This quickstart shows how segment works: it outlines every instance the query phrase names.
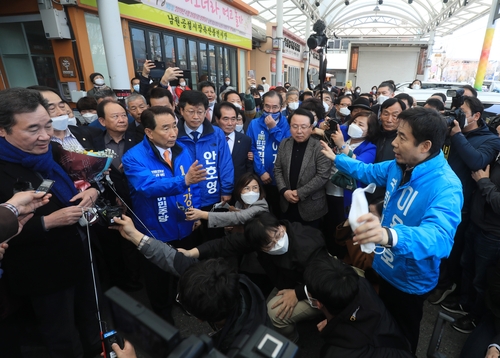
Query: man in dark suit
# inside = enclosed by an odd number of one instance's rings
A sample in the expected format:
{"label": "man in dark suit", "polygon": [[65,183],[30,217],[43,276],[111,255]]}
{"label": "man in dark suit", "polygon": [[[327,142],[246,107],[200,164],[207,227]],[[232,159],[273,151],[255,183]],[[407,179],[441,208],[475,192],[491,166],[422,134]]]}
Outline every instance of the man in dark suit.
{"label": "man in dark suit", "polygon": [[331,167],[331,161],[321,153],[321,146],[319,140],[311,137],[314,119],[312,113],[307,110],[299,108],[294,113],[290,121],[291,137],[284,139],[280,144],[274,167],[274,173],[278,189],[280,193],[280,208],[286,219],[293,222],[298,222],[318,228],[320,219],[327,211],[325,185],[330,177]]}
{"label": "man in dark suit", "polygon": [[[1,261],[5,276],[1,279],[10,293],[22,306],[19,312],[32,312],[43,341],[52,357],[69,357],[86,355],[93,356],[100,352],[99,326],[96,317],[94,294],[90,272],[91,266],[86,238],[82,240],[77,223],[81,216],[83,208],[91,206],[99,194],[94,187],[78,193],[69,177],[54,160],[50,152],[52,130],[51,117],[47,112],[48,103],[38,91],[17,88],[0,91],[0,189],[0,203],[9,200],[15,190],[36,189],[44,178],[56,181],[51,190],[52,196],[46,205],[37,209],[32,218],[25,224],[22,232],[9,243],[9,248]],[[3,354],[10,355],[4,351],[6,346],[20,346],[16,341],[21,334],[16,328],[18,321],[14,311],[10,319],[0,321],[0,344]]]}
{"label": "man in dark suit", "polygon": [[[122,159],[123,155],[139,141],[134,123],[128,125],[127,112],[124,106],[119,102],[111,100],[106,100],[98,104],[97,111],[98,119],[105,130],[100,136],[99,150],[110,149],[114,151],[116,155],[112,162],[109,175],[114,189],[119,196],[119,198],[111,188],[105,191],[104,195],[111,205],[120,205],[126,210],[125,204],[129,207],[131,206],[130,191],[126,177],[123,170]],[[123,289],[133,291],[142,288],[139,277],[139,262],[140,256],[134,246],[122,240],[116,232],[105,227],[96,227],[101,238],[101,242],[110,274],[111,284],[117,285]],[[131,100],[132,105],[137,101]]]}
{"label": "man in dark suit", "polygon": [[251,151],[251,139],[246,135],[235,131],[237,116],[237,109],[231,102],[223,102],[214,107],[214,116],[216,120],[216,124],[222,129],[226,137],[227,142],[231,152],[234,169],[234,183],[246,172],[253,172],[253,154]]}

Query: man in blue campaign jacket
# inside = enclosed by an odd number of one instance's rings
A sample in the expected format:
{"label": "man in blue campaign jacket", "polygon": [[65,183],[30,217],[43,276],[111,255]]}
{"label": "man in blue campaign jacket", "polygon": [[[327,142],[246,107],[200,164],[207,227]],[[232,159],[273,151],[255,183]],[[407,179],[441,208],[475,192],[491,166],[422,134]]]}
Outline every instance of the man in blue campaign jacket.
{"label": "man in blue campaign jacket", "polygon": [[263,111],[261,116],[251,121],[246,134],[251,138],[252,142],[251,149],[254,155],[254,169],[256,173],[262,180],[266,194],[266,199],[270,205],[271,209],[276,216],[280,217],[279,206],[279,202],[280,198],[274,177],[274,164],[277,156],[279,145],[283,139],[290,137],[290,129],[286,117],[281,114],[282,103],[283,99],[276,91],[269,91],[263,95],[262,99],[263,103],[262,107]]}
{"label": "man in blue campaign jacket", "polygon": [[[144,225],[149,229],[156,239],[167,242],[176,247],[191,247],[195,244],[194,240],[196,233],[192,233],[197,224],[187,221],[184,212],[177,205],[187,208],[200,206],[200,199],[198,183],[205,180],[206,171],[191,156],[185,146],[176,142],[178,132],[174,112],[169,108],[162,106],[154,106],[144,111],[141,115],[141,120],[146,134],[143,141],[128,151],[122,158],[123,167],[130,186],[134,210]],[[153,264],[146,261],[144,268],[145,286],[154,312],[173,324],[171,311],[175,296],[175,292],[169,292],[173,278]],[[136,226],[145,234],[150,234],[139,221]]]}
{"label": "man in blue campaign jacket", "polygon": [[208,98],[202,92],[191,90],[182,93],[179,99],[179,106],[182,117],[178,123],[179,134],[178,135],[178,141],[186,146],[191,156],[201,164],[206,171],[206,179],[198,184],[200,189],[201,203],[201,208],[205,210],[211,209],[212,205],[221,201],[229,201],[233,190],[234,174],[234,168],[230,150],[223,131],[219,128],[213,126],[206,118],[206,113],[208,106]]}
{"label": "man in blue campaign jacket", "polygon": [[[381,276],[380,289],[380,296],[399,324],[415,352],[418,342],[420,322],[422,317],[423,303],[429,292],[437,285],[440,260],[448,256],[451,250],[454,235],[461,219],[460,211],[463,204],[462,186],[458,178],[449,166],[441,150],[447,131],[445,120],[435,111],[418,107],[402,112],[399,116],[400,122],[397,136],[393,143],[396,160],[373,164],[365,164],[344,155],[335,156],[325,143],[323,152],[335,161],[337,168],[363,182],[386,187],[382,223],[372,214],[361,215],[357,222],[364,222],[354,232],[354,241],[361,244],[375,243],[386,247],[383,253],[375,255],[373,267]],[[379,247],[378,252],[384,249]]]}

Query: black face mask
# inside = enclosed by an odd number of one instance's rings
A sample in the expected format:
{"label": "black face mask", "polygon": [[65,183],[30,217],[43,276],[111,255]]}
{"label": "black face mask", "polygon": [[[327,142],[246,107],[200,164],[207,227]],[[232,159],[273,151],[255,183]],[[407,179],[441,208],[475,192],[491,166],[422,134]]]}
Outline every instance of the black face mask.
{"label": "black face mask", "polygon": [[261,106],[262,103],[262,99],[258,98],[255,98],[254,101],[255,101],[255,105],[257,106]]}

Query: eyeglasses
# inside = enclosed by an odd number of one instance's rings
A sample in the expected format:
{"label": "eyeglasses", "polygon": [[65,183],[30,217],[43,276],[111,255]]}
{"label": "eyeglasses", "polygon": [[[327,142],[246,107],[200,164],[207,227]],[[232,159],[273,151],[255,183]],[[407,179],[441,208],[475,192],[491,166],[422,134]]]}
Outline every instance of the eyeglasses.
{"label": "eyeglasses", "polygon": [[235,117],[223,117],[219,120],[226,122],[236,122],[238,119]]}
{"label": "eyeglasses", "polygon": [[190,116],[194,116],[195,114],[199,116],[199,117],[203,117],[205,115],[206,111],[200,111],[202,110],[197,111],[191,110],[187,110],[184,112]]}
{"label": "eyeglasses", "polygon": [[300,125],[300,126],[296,124],[294,124],[290,126],[293,130],[298,130],[300,128],[301,130],[305,130],[311,127],[311,125]]}
{"label": "eyeglasses", "polygon": [[313,303],[313,301],[318,302],[318,300],[309,296],[308,292],[307,287],[308,286],[304,285],[304,289],[308,302],[312,308],[316,308],[317,309],[319,308],[317,304]]}
{"label": "eyeglasses", "polygon": [[265,111],[278,111],[281,107],[277,105],[272,106],[267,104],[263,104],[265,105],[263,107]]}

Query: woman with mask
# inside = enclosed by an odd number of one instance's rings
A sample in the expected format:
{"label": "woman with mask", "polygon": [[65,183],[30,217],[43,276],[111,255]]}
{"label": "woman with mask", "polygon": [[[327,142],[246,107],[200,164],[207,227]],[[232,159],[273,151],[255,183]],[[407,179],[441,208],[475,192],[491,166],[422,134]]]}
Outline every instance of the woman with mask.
{"label": "woman with mask", "polygon": [[242,225],[260,211],[268,211],[268,205],[265,199],[265,193],[261,183],[257,176],[252,173],[244,173],[236,183],[233,196],[235,200],[234,206],[230,206],[228,212],[207,212],[193,208],[189,209],[186,213],[186,219],[190,221],[195,221],[200,219],[208,221],[208,228],[232,227],[231,231],[242,231]]}
{"label": "woman with mask", "polygon": [[[335,150],[338,154],[342,153],[365,163],[373,163],[375,159],[376,149],[375,142],[379,133],[379,127],[377,118],[374,112],[364,111],[356,114],[344,125],[337,127],[337,131],[330,136],[335,146]],[[328,182],[326,186],[328,208],[328,212],[325,217],[325,236],[327,240],[327,246],[332,254],[342,257],[344,253],[345,248],[339,246],[334,243],[334,238],[336,227],[347,219],[348,212],[352,199],[352,191]],[[332,175],[336,172],[336,168],[332,165]],[[362,183],[358,182],[356,186],[362,186]]]}
{"label": "woman with mask", "polygon": [[359,97],[361,93],[361,88],[358,86],[356,86],[353,93],[353,98],[355,99],[359,98]]}
{"label": "woman with mask", "polygon": [[409,88],[414,90],[418,90],[422,88],[422,84],[420,80],[416,79],[409,85]]}
{"label": "woman with mask", "polygon": [[191,90],[192,89],[188,86],[187,85],[185,78],[181,77],[179,79],[178,77],[179,85],[175,87],[175,94],[177,98],[181,98],[180,97],[183,91],[187,90]]}
{"label": "woman with mask", "polygon": [[92,73],[89,77],[93,85],[93,88],[88,91],[87,92],[87,96],[90,97],[94,97],[95,93],[96,92],[102,89],[107,88],[109,87],[105,85],[105,83],[104,76],[100,73],[95,72],[97,73]]}

